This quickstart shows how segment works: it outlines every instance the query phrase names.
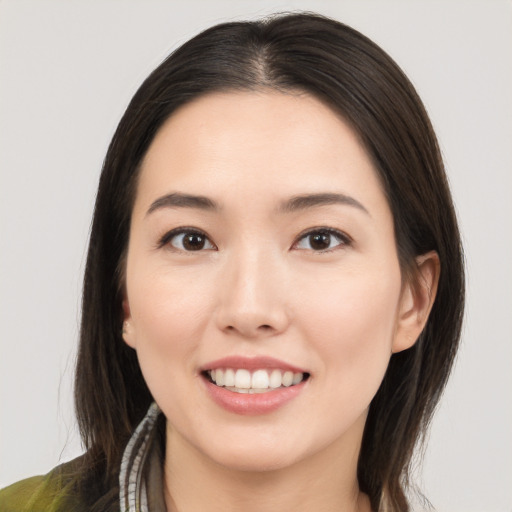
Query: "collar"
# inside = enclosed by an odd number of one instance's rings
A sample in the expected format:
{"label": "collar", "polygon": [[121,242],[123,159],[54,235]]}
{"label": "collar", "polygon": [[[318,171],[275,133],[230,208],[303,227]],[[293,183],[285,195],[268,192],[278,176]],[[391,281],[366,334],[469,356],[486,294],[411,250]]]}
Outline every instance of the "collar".
{"label": "collar", "polygon": [[123,454],[121,465],[119,481],[120,485],[120,509],[124,512],[166,512],[163,488],[163,475],[162,471],[163,463],[162,448],[159,442],[155,442],[157,428],[156,427],[158,418],[161,412],[156,403],[152,403],[146,415],[136,429],[130,439]]}

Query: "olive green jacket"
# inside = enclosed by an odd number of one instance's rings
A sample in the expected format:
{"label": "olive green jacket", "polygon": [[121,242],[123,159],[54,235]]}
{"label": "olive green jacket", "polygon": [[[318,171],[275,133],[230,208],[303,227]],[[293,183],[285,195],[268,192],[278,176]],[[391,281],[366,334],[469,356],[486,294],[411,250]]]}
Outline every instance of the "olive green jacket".
{"label": "olive green jacket", "polygon": [[13,484],[6,488],[0,490],[0,512],[62,512],[66,511],[79,512],[85,512],[89,510],[85,504],[81,504],[79,499],[74,491],[73,481],[68,477],[63,476],[70,473],[70,466],[74,464],[76,460],[57,467],[46,475],[32,477]]}
{"label": "olive green jacket", "polygon": [[105,473],[100,471],[91,477],[86,477],[83,468],[83,456],[56,467],[46,475],[26,479],[0,490],[0,512],[140,512],[144,511],[161,512],[166,511],[163,489],[163,450],[156,434],[156,423],[161,411],[156,404],[152,404],[147,414],[133,434],[125,449],[119,471],[119,483],[106,488],[102,477]]}

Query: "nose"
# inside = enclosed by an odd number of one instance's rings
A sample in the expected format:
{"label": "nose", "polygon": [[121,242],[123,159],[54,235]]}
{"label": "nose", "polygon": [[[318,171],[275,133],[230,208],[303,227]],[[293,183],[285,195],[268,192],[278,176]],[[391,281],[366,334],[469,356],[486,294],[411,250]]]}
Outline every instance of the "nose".
{"label": "nose", "polygon": [[216,322],[219,328],[226,333],[236,334],[244,338],[253,339],[273,336],[286,330],[289,322],[289,315],[287,310],[286,281],[286,274],[285,270],[276,257],[265,253],[248,250],[244,253],[239,253],[234,257],[225,262],[225,266],[220,279],[220,302],[218,306]]}

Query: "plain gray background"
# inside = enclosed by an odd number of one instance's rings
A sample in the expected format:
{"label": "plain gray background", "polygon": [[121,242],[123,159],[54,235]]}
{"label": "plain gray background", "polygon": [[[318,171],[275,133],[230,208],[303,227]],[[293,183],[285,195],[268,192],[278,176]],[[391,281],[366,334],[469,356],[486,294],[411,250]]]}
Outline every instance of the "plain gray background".
{"label": "plain gray background", "polygon": [[463,342],[456,369],[434,421],[419,483],[439,512],[511,512],[512,504],[512,338],[509,326],[512,315],[512,9],[511,1],[431,0],[276,1],[264,0],[184,1],[76,0],[0,0],[0,487],[21,478],[46,472],[53,466],[81,453],[72,411],[72,377],[76,343],[82,274],[97,178],[106,149],[120,116],[141,81],[171,50],[202,29],[221,21],[257,17],[272,12],[300,9],[317,11],[352,25],[376,41],[403,67],[423,98],[439,137],[462,227],[468,266],[468,300]]}

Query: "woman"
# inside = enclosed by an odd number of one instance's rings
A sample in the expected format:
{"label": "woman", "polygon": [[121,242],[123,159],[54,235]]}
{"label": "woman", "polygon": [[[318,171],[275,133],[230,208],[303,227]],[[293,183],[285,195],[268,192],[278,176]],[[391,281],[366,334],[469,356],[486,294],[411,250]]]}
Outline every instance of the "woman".
{"label": "woman", "polygon": [[222,510],[407,510],[408,465],[415,445],[424,433],[450,371],[460,335],[464,290],[462,254],[458,229],[437,143],[421,101],[400,69],[380,48],[353,29],[318,15],[296,14],[250,23],[229,23],[210,28],[181,47],[151,74],[133,98],[110,144],[99,185],[85,274],[80,348],[76,376],[76,410],[87,453],[47,475],[16,484],[0,493],[1,510]]}

